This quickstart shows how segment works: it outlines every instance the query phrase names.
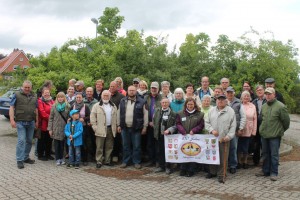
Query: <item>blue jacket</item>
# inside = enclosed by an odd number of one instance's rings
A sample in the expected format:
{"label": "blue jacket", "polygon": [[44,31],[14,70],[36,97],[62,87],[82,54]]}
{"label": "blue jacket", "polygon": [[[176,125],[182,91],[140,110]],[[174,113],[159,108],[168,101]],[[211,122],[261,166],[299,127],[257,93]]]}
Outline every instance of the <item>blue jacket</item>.
{"label": "blue jacket", "polygon": [[[79,121],[72,121],[72,124],[76,125],[75,126],[73,137],[74,142],[75,146],[81,146],[82,144],[83,127],[82,123]],[[71,122],[70,122],[66,124],[65,129],[65,134],[67,138],[67,144],[70,146],[71,145],[69,137],[71,134],[71,130],[70,125],[71,127]]]}
{"label": "blue jacket", "polygon": [[183,110],[184,105],[185,101],[184,99],[180,100],[173,100],[170,105],[171,108],[173,112],[177,113],[182,110]]}

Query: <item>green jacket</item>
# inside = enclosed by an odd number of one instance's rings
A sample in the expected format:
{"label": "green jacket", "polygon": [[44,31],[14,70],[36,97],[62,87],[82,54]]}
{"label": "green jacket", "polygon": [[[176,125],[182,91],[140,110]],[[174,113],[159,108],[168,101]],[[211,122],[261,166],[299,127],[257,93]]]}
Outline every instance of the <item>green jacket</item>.
{"label": "green jacket", "polygon": [[18,121],[34,121],[36,118],[37,99],[36,95],[31,92],[29,95],[24,94],[23,91],[16,91],[15,94],[16,98],[15,111],[15,120]]}
{"label": "green jacket", "polygon": [[[153,121],[154,125],[154,136],[157,140],[158,139],[158,135],[161,134],[161,129],[160,131],[161,126],[160,126],[162,115],[162,108],[160,107],[155,109]],[[176,130],[175,121],[176,123],[176,113],[174,113],[170,108],[170,114],[168,116],[166,126],[165,128],[169,130],[172,135]]]}
{"label": "green jacket", "polygon": [[285,131],[289,128],[290,122],[289,114],[288,114],[286,106],[279,101],[275,99],[273,101],[265,103],[262,107],[262,122],[259,131],[260,135],[264,138],[270,138],[281,137],[283,136]]}

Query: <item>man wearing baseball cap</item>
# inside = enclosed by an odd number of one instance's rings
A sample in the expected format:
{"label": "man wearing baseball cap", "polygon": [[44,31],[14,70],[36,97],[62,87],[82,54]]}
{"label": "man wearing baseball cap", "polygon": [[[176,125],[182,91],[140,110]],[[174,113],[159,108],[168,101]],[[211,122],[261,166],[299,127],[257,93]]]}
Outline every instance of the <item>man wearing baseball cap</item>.
{"label": "man wearing baseball cap", "polygon": [[259,131],[261,136],[262,142],[262,146],[263,162],[262,171],[255,176],[270,176],[270,180],[274,181],[278,180],[279,151],[281,141],[281,137],[283,136],[285,131],[289,128],[290,122],[289,114],[288,114],[286,106],[278,100],[277,100],[275,95],[276,93],[274,88],[268,87],[265,91],[265,95],[267,102],[262,107],[262,122]]}

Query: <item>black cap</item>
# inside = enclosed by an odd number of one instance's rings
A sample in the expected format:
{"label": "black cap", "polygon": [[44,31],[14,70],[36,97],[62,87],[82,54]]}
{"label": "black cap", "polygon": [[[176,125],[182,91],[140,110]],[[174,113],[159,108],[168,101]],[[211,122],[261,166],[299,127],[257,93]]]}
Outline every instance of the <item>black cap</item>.
{"label": "black cap", "polygon": [[216,99],[220,99],[221,98],[227,99],[227,97],[223,94],[221,94],[217,96],[216,95]]}
{"label": "black cap", "polygon": [[275,79],[273,78],[267,78],[265,81],[265,83],[274,83],[275,81]]}

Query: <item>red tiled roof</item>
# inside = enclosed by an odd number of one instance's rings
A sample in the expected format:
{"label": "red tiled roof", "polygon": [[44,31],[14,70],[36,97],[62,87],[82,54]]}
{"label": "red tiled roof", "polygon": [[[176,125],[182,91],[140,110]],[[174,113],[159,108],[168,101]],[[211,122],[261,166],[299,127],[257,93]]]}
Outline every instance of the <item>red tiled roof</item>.
{"label": "red tiled roof", "polygon": [[14,49],[14,51],[8,56],[0,60],[0,73],[2,73],[15,59],[19,54],[23,52],[25,56],[25,53],[22,51],[24,50]]}

